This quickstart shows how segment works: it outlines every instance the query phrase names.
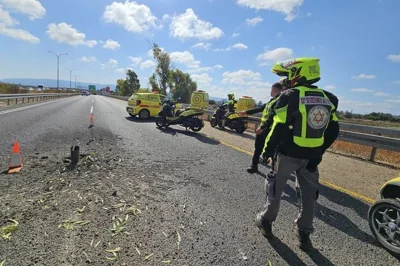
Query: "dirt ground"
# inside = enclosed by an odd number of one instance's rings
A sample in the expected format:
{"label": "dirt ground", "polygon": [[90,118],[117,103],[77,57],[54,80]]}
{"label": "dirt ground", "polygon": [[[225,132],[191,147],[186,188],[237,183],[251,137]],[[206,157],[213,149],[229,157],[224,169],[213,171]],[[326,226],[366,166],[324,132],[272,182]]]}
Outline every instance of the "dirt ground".
{"label": "dirt ground", "polygon": [[[181,249],[180,242],[184,235],[185,207],[172,203],[162,203],[163,194],[158,191],[167,177],[162,173],[172,175],[160,163],[146,164],[146,162],[130,160],[123,156],[112,139],[103,140],[96,136],[87,143],[86,153],[81,155],[81,161],[75,169],[69,167],[69,157],[60,157],[55,154],[35,154],[24,159],[24,171],[13,175],[0,174],[3,192],[0,196],[0,228],[14,223],[10,219],[18,222],[17,230],[8,236],[0,232],[0,263],[6,258],[5,266],[56,265],[145,265],[163,265],[181,259]],[[150,167],[161,174],[147,174]],[[131,176],[120,173],[133,173]],[[178,219],[180,224],[175,223]]]}

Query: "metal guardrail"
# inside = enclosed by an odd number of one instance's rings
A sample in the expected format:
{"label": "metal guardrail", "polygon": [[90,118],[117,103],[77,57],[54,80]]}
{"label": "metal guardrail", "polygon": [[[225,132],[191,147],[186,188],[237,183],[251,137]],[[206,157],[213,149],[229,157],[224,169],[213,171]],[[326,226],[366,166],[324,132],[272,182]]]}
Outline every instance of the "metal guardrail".
{"label": "metal guardrail", "polygon": [[24,93],[22,94],[0,94],[0,101],[7,101],[7,105],[10,105],[11,100],[15,100],[15,104],[18,104],[18,100],[22,98],[22,103],[24,103],[26,98],[28,103],[29,103],[31,98],[34,103],[35,99],[37,100],[35,101],[51,99],[62,97],[77,95],[80,95],[80,93]]}
{"label": "metal guardrail", "polygon": [[[398,152],[400,152],[400,130],[368,126],[340,122],[340,128],[341,128],[338,140],[372,147],[369,160],[374,161],[377,149],[383,149]],[[252,116],[248,116],[249,124],[248,130],[254,132],[260,123],[260,117]],[[206,116],[205,119],[209,121],[212,114],[215,110],[207,109],[204,111]],[[106,96],[115,98],[123,100],[127,100],[129,97],[124,96],[120,96],[106,95]],[[185,107],[189,105],[184,105]]]}

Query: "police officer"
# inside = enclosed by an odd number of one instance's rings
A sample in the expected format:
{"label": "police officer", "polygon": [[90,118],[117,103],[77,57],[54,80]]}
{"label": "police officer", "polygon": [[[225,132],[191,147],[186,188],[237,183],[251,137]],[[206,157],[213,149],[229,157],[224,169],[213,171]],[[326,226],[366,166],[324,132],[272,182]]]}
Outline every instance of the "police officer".
{"label": "police officer", "polygon": [[273,124],[265,142],[263,157],[270,158],[274,156],[275,149],[279,144],[279,152],[277,156],[275,175],[267,179],[267,201],[265,205],[265,210],[257,215],[256,220],[257,225],[265,237],[272,237],[272,224],[276,219],[279,211],[281,194],[291,174],[295,170],[300,188],[303,207],[295,221],[297,225],[297,233],[300,248],[305,251],[312,250],[313,248],[309,235],[314,231],[313,222],[315,203],[318,196],[319,175],[318,166],[325,151],[331,146],[338,136],[339,132],[339,124],[335,112],[338,106],[338,98],[331,93],[323,90],[313,84],[320,80],[320,67],[318,58],[298,58],[275,64],[272,69],[273,73],[287,78],[289,88],[282,93],[273,110]]}
{"label": "police officer", "polygon": [[222,125],[224,128],[225,124],[225,123],[228,118],[230,114],[234,113],[234,108],[235,102],[236,104],[235,98],[233,93],[229,93],[228,96],[228,102],[223,105],[228,109],[225,114],[222,121]]}
{"label": "police officer", "polygon": [[271,99],[260,107],[241,112],[238,114],[242,116],[249,115],[257,113],[262,112],[261,122],[260,126],[256,130],[255,149],[254,151],[251,166],[246,170],[250,173],[254,173],[258,172],[258,168],[259,158],[263,150],[266,137],[269,132],[270,126],[267,122],[268,116],[273,107],[284,88],[282,84],[283,79],[281,82],[274,83],[271,88]]}

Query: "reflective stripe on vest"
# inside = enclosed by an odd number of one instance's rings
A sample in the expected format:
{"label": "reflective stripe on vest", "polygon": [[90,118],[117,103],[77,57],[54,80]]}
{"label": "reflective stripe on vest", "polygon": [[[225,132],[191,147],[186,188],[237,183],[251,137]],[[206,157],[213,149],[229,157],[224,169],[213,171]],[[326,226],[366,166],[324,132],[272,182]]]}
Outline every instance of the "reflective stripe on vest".
{"label": "reflective stripe on vest", "polygon": [[[324,141],[324,134],[335,108],[326,95],[320,88],[312,89],[305,87],[298,87],[296,88],[299,92],[299,112],[296,116],[295,122],[293,125],[293,139],[294,143],[301,147],[312,148],[323,146]],[[335,114],[333,115],[337,118]]]}
{"label": "reflective stripe on vest", "polygon": [[267,120],[268,117],[272,110],[271,109],[272,105],[277,101],[279,97],[276,98],[271,100],[269,100],[271,101],[267,103],[263,111],[261,119],[261,124],[264,124]]}

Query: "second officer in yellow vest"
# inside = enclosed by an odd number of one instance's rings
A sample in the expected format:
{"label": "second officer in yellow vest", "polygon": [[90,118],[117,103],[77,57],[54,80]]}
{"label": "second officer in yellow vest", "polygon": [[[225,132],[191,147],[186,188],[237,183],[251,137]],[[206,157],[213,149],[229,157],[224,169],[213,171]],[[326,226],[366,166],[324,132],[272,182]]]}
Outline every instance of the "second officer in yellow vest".
{"label": "second officer in yellow vest", "polygon": [[274,64],[272,72],[287,79],[288,89],[282,92],[275,106],[272,116],[273,123],[270,132],[266,138],[263,158],[274,158],[276,147],[279,146],[275,168],[275,174],[269,175],[267,182],[267,201],[265,205],[265,210],[257,215],[256,223],[265,237],[272,237],[272,223],[276,220],[279,210],[281,194],[291,174],[295,171],[299,182],[302,200],[302,207],[296,220],[300,249],[307,251],[313,249],[309,235],[314,231],[313,222],[315,203],[318,196],[319,175],[318,166],[325,151],[331,146],[338,136],[339,132],[339,126],[335,112],[338,106],[338,97],[313,85],[320,80],[320,71],[319,58],[297,58]]}
{"label": "second officer in yellow vest", "polygon": [[253,154],[251,166],[246,170],[250,173],[254,173],[258,172],[258,165],[261,154],[263,150],[266,137],[269,132],[270,126],[267,122],[269,114],[270,113],[280,94],[284,88],[281,83],[274,83],[271,87],[271,98],[268,102],[257,108],[252,109],[238,113],[241,115],[251,115],[257,113],[262,112],[261,122],[259,127],[256,130],[255,148]]}

